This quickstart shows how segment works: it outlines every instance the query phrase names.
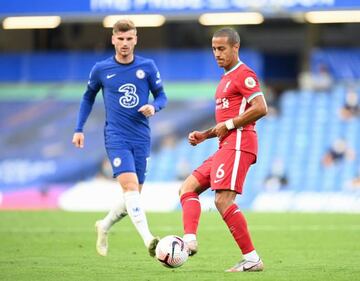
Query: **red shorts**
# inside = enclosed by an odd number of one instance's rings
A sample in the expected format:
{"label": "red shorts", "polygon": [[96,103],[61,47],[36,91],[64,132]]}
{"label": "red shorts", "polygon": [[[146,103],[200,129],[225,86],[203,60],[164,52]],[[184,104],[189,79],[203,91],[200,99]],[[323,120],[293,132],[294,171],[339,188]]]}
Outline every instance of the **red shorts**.
{"label": "red shorts", "polygon": [[254,154],[242,151],[224,149],[220,149],[206,160],[192,173],[197,179],[202,187],[211,187],[212,190],[233,190],[238,193],[242,194],[243,184],[249,167],[256,161],[256,157]]}

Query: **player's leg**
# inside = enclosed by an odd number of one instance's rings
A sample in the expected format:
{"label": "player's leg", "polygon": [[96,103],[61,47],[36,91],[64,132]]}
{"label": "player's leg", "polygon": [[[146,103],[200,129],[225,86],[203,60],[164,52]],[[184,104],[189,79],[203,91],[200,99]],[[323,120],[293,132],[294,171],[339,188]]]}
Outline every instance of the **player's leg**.
{"label": "player's leg", "polygon": [[[139,199],[138,204],[141,204],[140,199],[140,193],[142,189],[143,185],[145,181],[146,175],[149,169],[150,157],[150,145],[138,144],[132,144],[134,160],[136,175],[138,182],[138,193]],[[148,226],[146,215],[143,208],[141,208],[141,214],[132,220],[136,228],[143,239],[144,243],[148,249],[150,256],[155,256],[155,250],[158,243],[160,239],[159,237],[154,237],[151,233]],[[134,204],[133,208],[136,208]]]}
{"label": "player's leg", "polygon": [[[119,221],[127,215],[124,197],[122,192],[120,197],[115,200],[117,200],[114,205],[103,219],[99,220],[95,223],[95,226],[97,234],[96,249],[99,255],[106,256],[108,252],[108,233],[113,225]],[[119,174],[129,169],[128,167],[134,166],[131,154],[127,146],[124,142],[121,148],[113,148],[107,147],[106,149],[108,156],[110,162],[112,167],[113,173],[113,177],[116,178],[118,174]]]}
{"label": "player's leg", "polygon": [[[96,222],[96,227],[98,230],[98,232],[103,232],[107,233],[113,225],[125,217],[127,214],[124,197],[123,196],[123,192],[121,196],[121,197],[117,198],[117,200],[114,205],[103,219]],[[112,166],[117,166],[117,162],[122,158],[112,157],[110,156],[114,153],[110,153],[109,156],[110,159],[112,158],[114,159],[112,162]],[[125,155],[129,152],[119,152],[121,153],[116,153],[118,154]],[[139,192],[141,192],[142,186],[140,183],[139,188]],[[100,244],[107,244],[107,242],[103,241],[104,242]],[[104,250],[101,251],[104,252]]]}
{"label": "player's leg", "polygon": [[218,210],[222,216],[229,229],[241,251],[245,260],[226,271],[232,272],[243,271],[259,271],[263,270],[263,264],[254,247],[248,229],[246,220],[236,203],[234,203],[236,195],[237,195],[235,191],[225,190],[217,190],[215,198],[215,204]]}
{"label": "player's leg", "polygon": [[114,224],[119,221],[127,215],[126,209],[125,202],[123,197],[119,198],[118,199],[118,200],[108,213],[102,220],[98,220],[95,224],[95,228],[97,233],[97,237],[96,248],[99,255],[106,256],[108,252],[108,233],[113,224]]}
{"label": "player's leg", "polygon": [[[155,244],[157,239],[152,235],[149,229],[145,212],[142,206],[139,189],[139,185],[137,175],[134,173],[128,172],[130,173],[122,173],[117,177],[118,181],[122,187],[124,192],[124,196],[127,212],[136,229],[142,238],[146,247],[154,247],[154,242]],[[154,250],[150,254],[154,257]]]}
{"label": "player's leg", "polygon": [[201,211],[201,207],[199,197],[199,195],[209,187],[209,179],[211,163],[211,158],[207,160],[186,179],[183,183],[180,189],[180,199],[182,207],[183,213],[184,240],[187,244],[189,249],[189,255],[193,255],[197,253],[198,249],[197,236],[197,232]]}
{"label": "player's leg", "polygon": [[243,255],[244,260],[234,266],[227,271],[231,272],[246,271],[259,271],[263,270],[263,264],[254,247],[248,229],[246,219],[235,202],[237,194],[241,194],[246,174],[250,166],[255,160],[255,156],[249,153],[238,151],[229,151],[219,151],[214,160],[214,164],[211,176],[213,183],[213,189],[216,190],[215,200],[215,204],[233,236]]}
{"label": "player's leg", "polygon": [[108,232],[112,226],[113,225],[117,222],[124,218],[127,215],[125,203],[123,196],[119,198],[117,198],[117,201],[107,214],[102,220],[98,221],[104,231]]}

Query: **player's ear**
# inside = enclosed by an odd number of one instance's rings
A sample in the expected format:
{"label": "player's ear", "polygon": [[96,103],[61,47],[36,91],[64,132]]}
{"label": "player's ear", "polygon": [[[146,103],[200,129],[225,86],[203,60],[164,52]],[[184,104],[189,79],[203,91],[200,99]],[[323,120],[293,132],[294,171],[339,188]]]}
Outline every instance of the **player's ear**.
{"label": "player's ear", "polygon": [[239,51],[240,45],[239,43],[235,43],[233,46],[233,47],[235,51]]}
{"label": "player's ear", "polygon": [[114,35],[113,34],[111,38],[112,44],[113,45],[115,45],[115,41],[116,39]]}
{"label": "player's ear", "polygon": [[138,38],[136,34],[135,36],[135,40],[134,38],[135,42],[135,46],[137,43],[137,38]]}

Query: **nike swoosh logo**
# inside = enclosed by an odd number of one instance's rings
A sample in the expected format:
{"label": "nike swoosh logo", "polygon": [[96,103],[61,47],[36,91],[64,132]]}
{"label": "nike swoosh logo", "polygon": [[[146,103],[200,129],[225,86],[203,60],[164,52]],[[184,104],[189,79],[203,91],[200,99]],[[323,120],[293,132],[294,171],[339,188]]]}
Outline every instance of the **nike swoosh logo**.
{"label": "nike swoosh logo", "polygon": [[109,79],[117,75],[115,74],[110,74],[105,77],[108,79]]}
{"label": "nike swoosh logo", "polygon": [[249,267],[245,267],[244,265],[243,270],[244,271],[248,271],[253,268],[257,266],[257,264],[254,265]]}
{"label": "nike swoosh logo", "polygon": [[221,178],[221,179],[214,180],[214,183],[217,183],[223,180],[225,178]]}
{"label": "nike swoosh logo", "polygon": [[180,243],[177,241],[173,241],[172,244],[172,249],[171,258],[173,259],[174,258],[175,248],[177,245],[181,247]]}

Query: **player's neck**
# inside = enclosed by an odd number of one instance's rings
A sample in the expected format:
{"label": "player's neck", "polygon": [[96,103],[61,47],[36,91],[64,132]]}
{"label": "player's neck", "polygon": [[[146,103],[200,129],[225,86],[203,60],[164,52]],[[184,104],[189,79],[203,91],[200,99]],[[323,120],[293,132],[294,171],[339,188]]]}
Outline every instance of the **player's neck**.
{"label": "player's neck", "polygon": [[238,58],[231,63],[225,67],[224,68],[225,72],[227,72],[231,70],[239,63],[239,59]]}
{"label": "player's neck", "polygon": [[123,56],[119,54],[116,54],[115,57],[116,61],[122,64],[131,64],[129,63],[133,62],[134,58],[134,54],[133,53],[126,56]]}

